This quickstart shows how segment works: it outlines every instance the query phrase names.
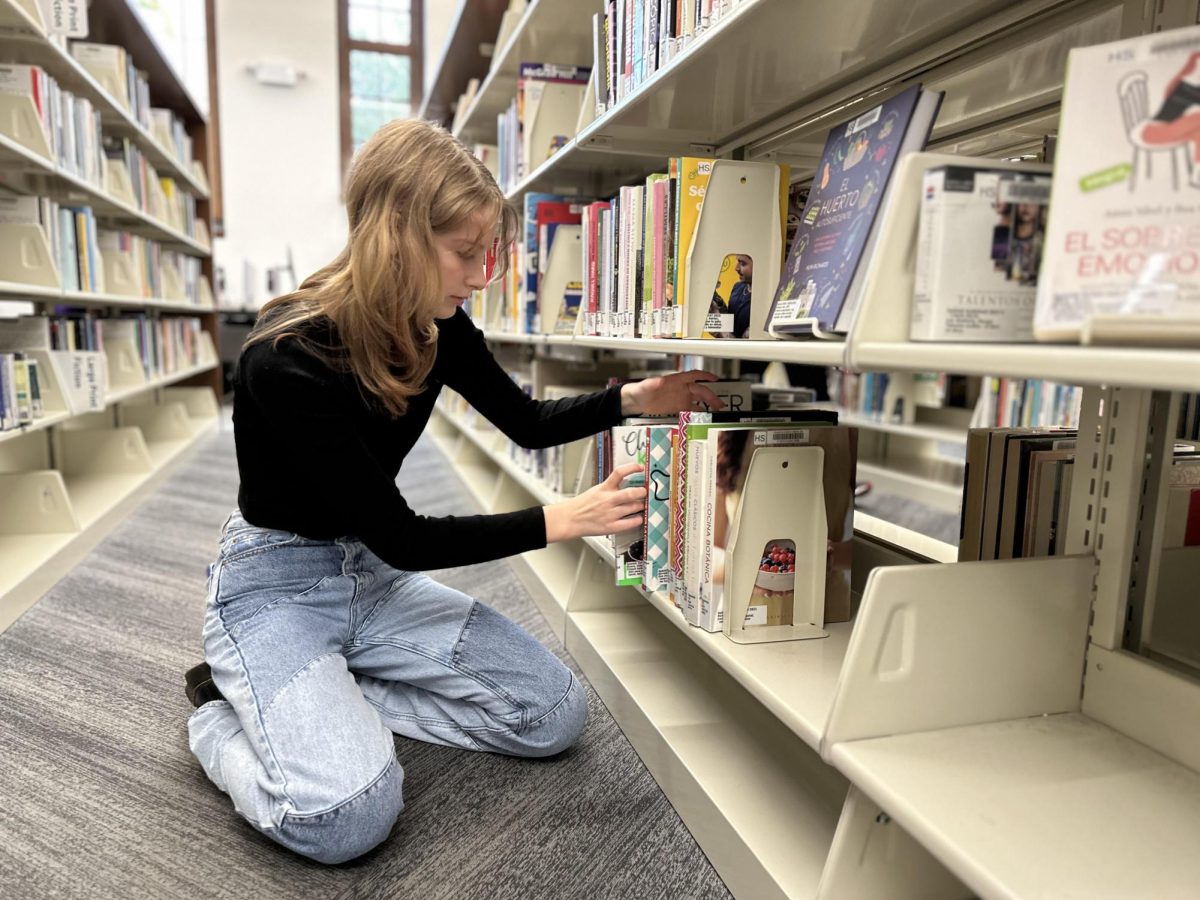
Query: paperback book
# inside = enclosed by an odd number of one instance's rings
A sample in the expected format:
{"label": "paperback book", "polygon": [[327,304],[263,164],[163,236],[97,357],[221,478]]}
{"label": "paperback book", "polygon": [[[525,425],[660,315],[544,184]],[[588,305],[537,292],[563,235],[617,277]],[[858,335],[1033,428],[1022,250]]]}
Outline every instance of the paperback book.
{"label": "paperback book", "polygon": [[910,339],[934,341],[1032,341],[1032,323],[1050,185],[1049,174],[1016,172],[977,165],[939,166],[924,173],[920,211]]}
{"label": "paperback book", "polygon": [[1046,253],[1039,283],[1034,329],[1038,340],[1075,341],[1087,339],[1171,342],[1193,329],[1178,329],[1177,322],[1200,323],[1200,164],[1200,25],[1070,51],[1055,165]]}

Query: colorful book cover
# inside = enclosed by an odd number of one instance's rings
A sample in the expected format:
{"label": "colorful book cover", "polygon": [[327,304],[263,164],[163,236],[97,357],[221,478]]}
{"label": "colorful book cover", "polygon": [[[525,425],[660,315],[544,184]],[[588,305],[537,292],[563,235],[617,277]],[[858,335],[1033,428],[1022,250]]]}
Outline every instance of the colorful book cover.
{"label": "colorful book cover", "polygon": [[[616,469],[635,462],[645,468],[646,439],[647,425],[660,423],[658,419],[628,419],[623,424],[612,428],[608,448],[612,458],[605,463],[605,477]],[[616,564],[616,585],[640,585],[643,579],[644,557],[643,528],[635,527],[611,536]],[[627,487],[644,483],[644,474],[638,473],[623,484]]]}
{"label": "colorful book cover", "polygon": [[834,128],[827,139],[805,209],[779,283],[769,321],[778,329],[806,318],[815,318],[822,330],[833,331],[865,249],[874,219],[920,97],[920,87],[916,84],[900,94]]}
{"label": "colorful book cover", "polygon": [[677,450],[675,459],[673,483],[675,487],[671,518],[672,564],[673,574],[671,594],[674,603],[686,612],[686,585],[685,576],[687,537],[686,531],[688,492],[688,450],[687,429],[691,424],[704,421],[710,422],[712,414],[685,410],[679,414],[677,430]]}
{"label": "colorful book cover", "polygon": [[[1077,340],[1091,317],[1143,316],[1196,321],[1200,314],[1200,154],[1200,25],[1070,50],[1054,170],[1045,257],[1039,281],[1034,333],[1042,340]],[[1110,323],[1119,334],[1122,325],[1116,319]]]}
{"label": "colorful book cover", "polygon": [[671,160],[677,174],[675,224],[675,256],[674,291],[675,305],[678,309],[670,334],[682,338],[684,319],[681,305],[686,298],[687,272],[686,260],[699,218],[700,210],[712,169],[713,159],[683,157]]}
{"label": "colorful book cover", "polygon": [[656,425],[647,427],[647,436],[645,458],[645,474],[647,490],[647,509],[644,527],[644,556],[643,587],[651,592],[664,588],[664,574],[669,564],[672,436],[678,428],[674,425]]}

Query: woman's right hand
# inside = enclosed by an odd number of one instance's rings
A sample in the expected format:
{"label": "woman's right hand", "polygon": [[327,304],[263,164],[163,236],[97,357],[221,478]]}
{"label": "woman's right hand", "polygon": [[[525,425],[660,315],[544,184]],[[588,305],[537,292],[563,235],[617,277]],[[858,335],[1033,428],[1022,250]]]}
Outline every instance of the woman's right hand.
{"label": "woman's right hand", "polygon": [[546,527],[547,543],[568,540],[584,536],[613,534],[642,525],[644,517],[646,486],[620,488],[620,482],[629,476],[643,470],[640,463],[631,463],[614,469],[605,481],[570,499],[543,507]]}

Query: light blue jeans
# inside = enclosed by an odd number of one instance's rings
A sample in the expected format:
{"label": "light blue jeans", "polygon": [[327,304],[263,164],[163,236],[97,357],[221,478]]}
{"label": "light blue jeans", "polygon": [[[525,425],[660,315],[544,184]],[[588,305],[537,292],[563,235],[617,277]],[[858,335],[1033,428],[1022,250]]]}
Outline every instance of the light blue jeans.
{"label": "light blue jeans", "polygon": [[189,744],[210,779],[231,797],[237,811],[256,829],[293,851],[324,863],[344,862],[366,852],[385,840],[402,808],[403,769],[396,758],[392,733],[454,747],[535,758],[555,754],[570,746],[582,731],[587,713],[585,693],[568,668],[525,631],[484,604],[419,574],[392,569],[353,538],[319,541],[249,525],[236,511],[224,526],[218,558],[210,570],[204,640],[215,683],[227,700],[206,703],[189,718]]}

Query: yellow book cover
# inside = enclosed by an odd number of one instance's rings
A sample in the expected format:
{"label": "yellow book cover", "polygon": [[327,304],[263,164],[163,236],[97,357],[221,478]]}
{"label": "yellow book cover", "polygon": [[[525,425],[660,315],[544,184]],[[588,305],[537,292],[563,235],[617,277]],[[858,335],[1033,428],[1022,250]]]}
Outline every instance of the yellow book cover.
{"label": "yellow book cover", "polygon": [[89,260],[91,253],[89,246],[90,236],[86,215],[80,211],[74,215],[75,221],[76,237],[80,279],[80,289],[84,291],[93,291],[93,284]]}
{"label": "yellow book cover", "polygon": [[682,157],[670,161],[677,174],[677,192],[675,234],[675,293],[676,319],[674,325],[674,336],[683,337],[686,318],[683,307],[686,296],[687,272],[686,259],[699,218],[700,210],[711,174],[713,159]]}

